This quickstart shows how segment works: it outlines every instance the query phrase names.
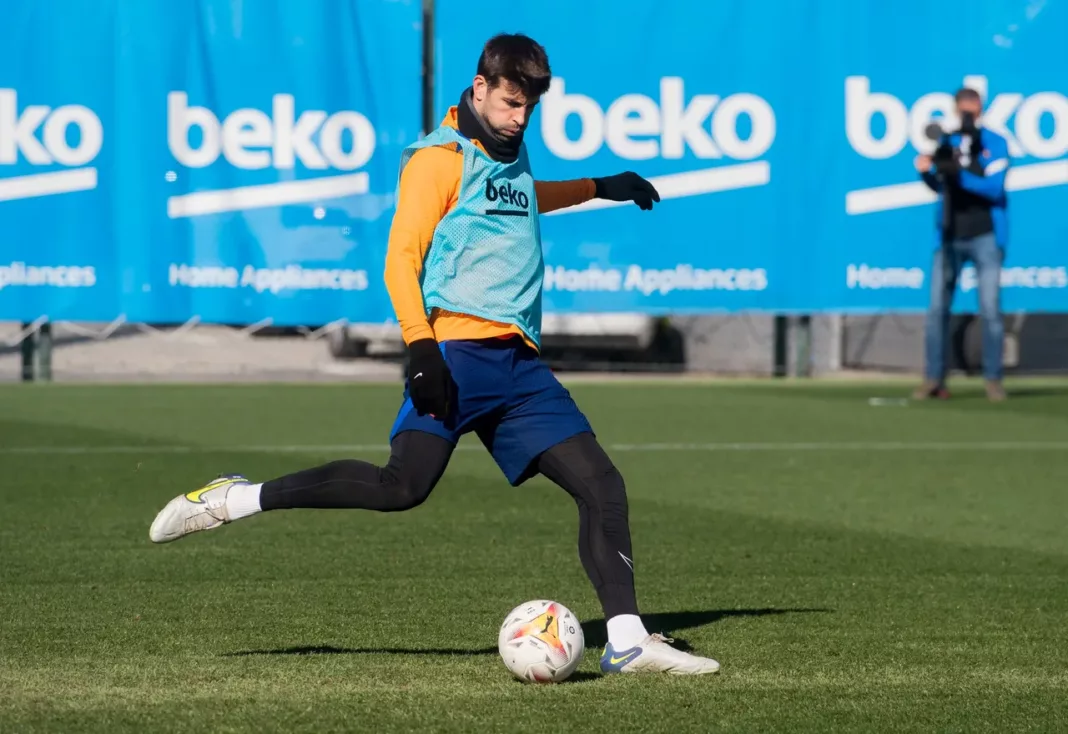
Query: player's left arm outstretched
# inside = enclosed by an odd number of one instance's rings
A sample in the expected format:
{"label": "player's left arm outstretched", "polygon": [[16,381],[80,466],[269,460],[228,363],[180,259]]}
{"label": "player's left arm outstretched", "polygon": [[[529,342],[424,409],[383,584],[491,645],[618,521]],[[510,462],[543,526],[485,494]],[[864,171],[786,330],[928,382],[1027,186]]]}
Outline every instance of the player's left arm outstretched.
{"label": "player's left arm outstretched", "polygon": [[643,210],[651,210],[655,201],[660,202],[660,195],[651,183],[636,173],[630,171],[606,177],[588,178],[560,181],[535,181],[535,187],[539,213],[543,214],[583,203],[596,198],[622,202],[633,201]]}

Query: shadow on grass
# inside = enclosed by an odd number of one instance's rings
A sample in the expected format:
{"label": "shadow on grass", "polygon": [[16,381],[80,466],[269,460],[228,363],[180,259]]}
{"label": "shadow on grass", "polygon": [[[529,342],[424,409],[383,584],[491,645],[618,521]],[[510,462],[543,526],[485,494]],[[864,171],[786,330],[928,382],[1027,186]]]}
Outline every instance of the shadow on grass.
{"label": "shadow on grass", "polygon": [[[661,633],[673,639],[672,646],[685,651],[694,650],[687,641],[674,635],[674,631],[699,628],[729,618],[761,617],[794,614],[829,613],[833,611],[829,609],[789,608],[785,609],[769,608],[749,609],[688,611],[642,614],[642,620],[649,633]],[[605,620],[600,619],[583,622],[583,629],[586,647],[590,649],[603,647],[607,641],[607,636]]]}
{"label": "shadow on grass", "polygon": [[497,646],[477,649],[437,648],[390,648],[386,647],[378,648],[353,648],[329,646],[304,646],[265,650],[255,650],[224,653],[223,657],[238,657],[275,655],[274,656],[375,654],[405,655],[446,656],[470,656],[489,655],[498,653]]}
{"label": "shadow on grass", "polygon": [[[223,653],[222,657],[275,656],[375,654],[429,656],[455,656],[466,657],[498,654],[497,646],[478,648],[418,648],[372,647],[355,648],[328,646],[296,646],[276,649],[242,651]],[[727,618],[776,616],[785,614],[828,613],[832,611],[828,609],[786,609],[764,608],[756,609],[686,611],[645,614],[641,615],[646,627],[650,632],[662,632],[671,636],[672,631],[699,628]],[[603,618],[582,623],[587,651],[602,648],[607,642],[606,626]],[[684,640],[675,637],[673,647],[688,651],[694,649]],[[597,675],[576,673],[571,679],[582,679],[582,675]]]}

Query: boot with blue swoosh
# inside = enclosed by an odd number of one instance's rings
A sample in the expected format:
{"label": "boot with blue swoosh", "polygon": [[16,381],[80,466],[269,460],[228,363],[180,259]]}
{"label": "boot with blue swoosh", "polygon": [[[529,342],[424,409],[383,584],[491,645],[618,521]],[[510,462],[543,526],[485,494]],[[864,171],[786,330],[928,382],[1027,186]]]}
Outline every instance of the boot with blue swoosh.
{"label": "boot with blue swoosh", "polygon": [[601,671],[606,674],[617,673],[644,673],[663,672],[679,675],[701,675],[719,672],[720,665],[716,660],[700,657],[676,649],[670,646],[671,639],[655,633],[645,638],[638,646],[620,651],[614,650],[610,643],[606,645],[600,661]]}
{"label": "boot with blue swoosh", "polygon": [[173,541],[195,532],[213,529],[231,521],[231,517],[227,504],[227,495],[234,486],[246,486],[250,483],[241,475],[224,475],[196,490],[175,497],[158,513],[150,528],[150,539],[156,543],[164,543]]}

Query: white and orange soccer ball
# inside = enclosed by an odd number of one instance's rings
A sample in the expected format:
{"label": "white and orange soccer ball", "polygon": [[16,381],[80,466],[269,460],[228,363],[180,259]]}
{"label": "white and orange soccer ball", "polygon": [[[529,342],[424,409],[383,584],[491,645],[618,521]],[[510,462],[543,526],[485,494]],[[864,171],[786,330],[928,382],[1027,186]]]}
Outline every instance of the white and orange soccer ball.
{"label": "white and orange soccer ball", "polygon": [[578,619],[570,610],[558,602],[547,600],[533,600],[517,606],[506,617],[499,631],[499,651],[504,664],[515,677],[525,682],[546,683],[563,681],[573,673],[581,661],[584,650],[584,635]]}

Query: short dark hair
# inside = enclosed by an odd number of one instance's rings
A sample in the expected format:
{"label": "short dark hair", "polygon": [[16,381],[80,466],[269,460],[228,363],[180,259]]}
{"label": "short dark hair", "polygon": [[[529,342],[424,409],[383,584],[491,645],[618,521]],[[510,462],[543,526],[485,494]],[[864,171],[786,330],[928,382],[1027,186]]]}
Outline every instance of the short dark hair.
{"label": "short dark hair", "polygon": [[963,101],[973,101],[982,103],[982,98],[978,91],[967,87],[962,87],[955,93],[955,100],[958,104]]}
{"label": "short dark hair", "polygon": [[551,79],[551,72],[546,51],[543,47],[531,38],[522,34],[499,34],[488,40],[484,46],[477,65],[477,73],[486,79],[491,89],[499,86],[502,81],[516,85],[527,98],[539,98],[548,90]]}

